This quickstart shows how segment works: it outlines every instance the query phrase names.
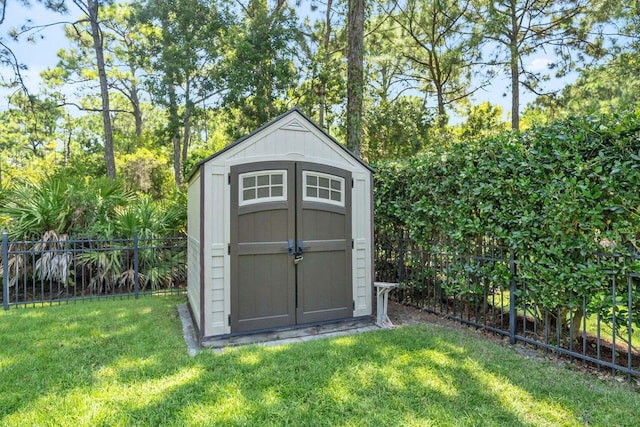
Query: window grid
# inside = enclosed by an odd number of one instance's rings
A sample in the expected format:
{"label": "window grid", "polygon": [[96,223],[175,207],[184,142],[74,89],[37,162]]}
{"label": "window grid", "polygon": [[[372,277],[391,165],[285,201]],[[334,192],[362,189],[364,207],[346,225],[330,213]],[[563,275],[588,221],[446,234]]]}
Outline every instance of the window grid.
{"label": "window grid", "polygon": [[263,171],[240,174],[239,179],[239,205],[244,205],[276,201],[286,201],[286,170],[272,170],[270,171]]}
{"label": "window grid", "polygon": [[315,201],[344,206],[344,178],[339,177],[332,175],[314,172],[303,172],[304,186],[303,200],[308,201]]}

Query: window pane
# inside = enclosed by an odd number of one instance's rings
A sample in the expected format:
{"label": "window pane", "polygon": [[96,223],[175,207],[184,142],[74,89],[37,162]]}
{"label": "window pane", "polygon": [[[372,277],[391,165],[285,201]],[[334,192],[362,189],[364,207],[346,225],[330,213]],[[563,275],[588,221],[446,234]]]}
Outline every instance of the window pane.
{"label": "window pane", "polygon": [[243,201],[255,199],[255,189],[249,189],[243,191]]}
{"label": "window pane", "polygon": [[261,175],[257,177],[257,182],[259,186],[265,186],[269,185],[269,176],[267,175]]}
{"label": "window pane", "polygon": [[336,190],[341,190],[341,182],[337,180],[331,180],[331,189]]}
{"label": "window pane", "polygon": [[251,177],[247,177],[243,178],[243,188],[255,187],[255,177],[253,176]]}
{"label": "window pane", "polygon": [[307,197],[317,197],[317,188],[311,187],[307,187]]}
{"label": "window pane", "polygon": [[258,190],[258,198],[267,198],[270,196],[269,193],[269,187],[259,187]]}
{"label": "window pane", "polygon": [[329,188],[329,178],[319,177],[319,185],[320,187]]}
{"label": "window pane", "polygon": [[317,178],[316,176],[308,175],[307,178],[307,184],[309,185],[313,185],[313,186],[317,185]]}
{"label": "window pane", "polygon": [[341,193],[336,191],[331,191],[331,200],[339,202],[341,201]]}
{"label": "window pane", "polygon": [[275,175],[271,175],[271,184],[274,185],[282,184],[283,182],[283,178],[282,174],[273,174]]}
{"label": "window pane", "polygon": [[283,187],[281,186],[274,186],[272,187],[271,188],[271,197],[281,197],[283,194]]}
{"label": "window pane", "polygon": [[329,194],[329,190],[328,189],[320,188],[319,191],[319,197],[324,199],[328,199],[330,198]]}

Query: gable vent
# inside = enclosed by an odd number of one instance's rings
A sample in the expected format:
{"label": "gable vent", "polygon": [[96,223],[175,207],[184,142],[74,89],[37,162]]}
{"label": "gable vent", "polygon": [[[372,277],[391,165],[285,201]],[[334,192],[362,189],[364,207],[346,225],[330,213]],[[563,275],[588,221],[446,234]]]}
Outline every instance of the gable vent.
{"label": "gable vent", "polygon": [[300,120],[296,119],[293,119],[282,126],[280,129],[285,130],[303,132],[309,132],[309,129],[305,126],[303,124]]}

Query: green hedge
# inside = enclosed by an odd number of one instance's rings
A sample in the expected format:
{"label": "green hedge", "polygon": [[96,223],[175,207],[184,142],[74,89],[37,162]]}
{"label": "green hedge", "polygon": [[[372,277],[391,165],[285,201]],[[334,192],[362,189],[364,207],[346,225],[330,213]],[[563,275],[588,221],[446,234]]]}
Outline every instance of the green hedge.
{"label": "green hedge", "polygon": [[613,115],[574,117],[522,132],[505,132],[495,136],[434,149],[405,162],[384,162],[376,165],[375,204],[376,237],[380,240],[392,241],[399,235],[409,237],[424,247],[443,241],[457,250],[468,250],[479,241],[510,247],[519,256],[519,276],[527,279],[528,296],[543,308],[557,311],[561,307],[576,307],[586,298],[594,311],[603,308],[592,303],[601,295],[613,269],[622,274],[630,269],[638,269],[638,262],[607,265],[594,253],[640,252],[640,114],[636,112],[621,112]]}

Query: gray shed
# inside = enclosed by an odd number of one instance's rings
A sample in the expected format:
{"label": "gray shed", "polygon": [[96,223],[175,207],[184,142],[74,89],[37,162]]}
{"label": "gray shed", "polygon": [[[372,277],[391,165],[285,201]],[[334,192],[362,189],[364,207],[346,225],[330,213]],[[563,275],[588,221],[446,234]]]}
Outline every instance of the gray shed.
{"label": "gray shed", "polygon": [[211,337],[357,318],[372,315],[373,269],[372,242],[372,169],[335,140],[298,109],[294,108],[245,137],[197,164],[188,182],[188,301],[200,339]]}

